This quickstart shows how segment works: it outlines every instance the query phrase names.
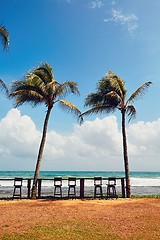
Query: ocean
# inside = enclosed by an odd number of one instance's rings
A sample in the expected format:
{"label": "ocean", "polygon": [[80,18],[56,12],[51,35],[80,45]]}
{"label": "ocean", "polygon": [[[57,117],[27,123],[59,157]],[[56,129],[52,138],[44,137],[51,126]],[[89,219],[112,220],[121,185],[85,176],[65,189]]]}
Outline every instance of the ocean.
{"label": "ocean", "polygon": [[[39,178],[46,179],[42,181],[42,196],[53,196],[53,178],[59,176],[65,179],[69,177],[84,178],[93,178],[96,176],[100,176],[104,178],[111,177],[125,177],[124,172],[104,171],[41,171]],[[149,195],[160,194],[160,172],[131,172],[131,191],[132,195]],[[13,193],[13,179],[16,177],[20,177],[24,178],[23,185],[23,195],[25,198],[27,191],[27,182],[25,179],[29,178],[33,178],[35,172],[31,171],[0,171],[0,198],[7,197],[11,197]],[[85,195],[93,195],[94,189],[94,185],[93,180],[89,179],[85,181]],[[64,195],[67,194],[67,180],[64,180],[62,186]],[[121,193],[120,181],[117,181],[117,193]],[[106,192],[106,188],[107,180],[103,182],[103,191]],[[77,194],[79,194],[79,180],[77,180]]]}

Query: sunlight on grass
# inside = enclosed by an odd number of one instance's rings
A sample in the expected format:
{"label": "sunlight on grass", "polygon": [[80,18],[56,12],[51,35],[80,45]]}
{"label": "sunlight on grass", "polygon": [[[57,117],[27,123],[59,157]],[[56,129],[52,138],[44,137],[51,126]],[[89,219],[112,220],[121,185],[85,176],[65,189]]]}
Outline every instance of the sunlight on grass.
{"label": "sunlight on grass", "polygon": [[44,226],[38,225],[34,227],[27,232],[22,234],[23,233],[13,233],[3,234],[0,238],[2,240],[24,240],[22,239],[31,240],[37,239],[40,240],[69,240],[91,240],[89,239],[96,240],[100,240],[104,239],[109,240],[113,240],[120,239],[119,237],[114,234],[107,233],[107,231],[98,230],[97,226],[90,223],[89,223],[87,227],[85,224],[79,223],[73,224],[75,223],[64,221],[61,225],[55,226]]}

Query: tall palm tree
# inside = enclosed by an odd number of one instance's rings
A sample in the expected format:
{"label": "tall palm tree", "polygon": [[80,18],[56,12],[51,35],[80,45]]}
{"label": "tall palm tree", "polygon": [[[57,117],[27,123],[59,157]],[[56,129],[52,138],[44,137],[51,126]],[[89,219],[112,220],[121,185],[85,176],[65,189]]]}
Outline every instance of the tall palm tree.
{"label": "tall palm tree", "polygon": [[9,34],[4,25],[2,26],[0,26],[0,38],[2,42],[2,44],[4,48],[4,50],[8,50],[9,44]]}
{"label": "tall palm tree", "polygon": [[61,107],[67,111],[75,113],[78,117],[81,113],[79,109],[74,105],[70,102],[60,99],[66,96],[71,93],[76,94],[80,94],[76,83],[71,81],[67,81],[60,84],[55,79],[53,73],[52,68],[48,63],[44,63],[39,66],[25,75],[23,79],[19,81],[15,81],[12,85],[10,94],[11,98],[15,98],[15,103],[16,107],[21,105],[24,103],[29,103],[33,106],[37,106],[39,104],[43,103],[46,105],[47,109],[43,128],[43,132],[41,141],[38,153],[37,161],[35,171],[32,189],[31,199],[36,199],[36,192],[37,180],[39,175],[43,152],[46,139],[47,129],[49,119],[51,111],[53,107],[56,103]]}
{"label": "tall palm tree", "polygon": [[113,72],[109,71],[107,75],[101,79],[98,83],[97,90],[95,93],[91,93],[86,97],[85,102],[85,106],[88,106],[92,108],[84,113],[80,116],[89,115],[95,113],[108,113],[113,112],[117,109],[121,111],[122,117],[122,126],[123,148],[124,166],[125,170],[126,184],[127,197],[131,197],[130,182],[130,176],[128,156],[127,146],[126,129],[126,113],[129,117],[130,122],[131,118],[136,116],[136,110],[134,106],[132,105],[137,98],[141,96],[142,96],[146,89],[150,86],[151,82],[146,82],[139,87],[136,91],[132,93],[130,97],[127,100],[126,97],[127,91],[125,87],[125,82]]}

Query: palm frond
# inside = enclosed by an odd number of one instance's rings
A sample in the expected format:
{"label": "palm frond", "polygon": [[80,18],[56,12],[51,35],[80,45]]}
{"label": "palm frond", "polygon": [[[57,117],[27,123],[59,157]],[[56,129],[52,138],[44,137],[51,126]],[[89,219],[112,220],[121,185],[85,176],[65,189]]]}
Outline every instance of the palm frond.
{"label": "palm frond", "polygon": [[12,90],[9,96],[11,98],[15,98],[15,105],[16,107],[21,105],[25,102],[31,103],[31,105],[35,106],[39,103],[41,103],[43,102],[47,104],[47,100],[49,103],[49,99],[48,97],[45,93],[40,87],[35,85],[36,86],[29,85],[27,84],[23,81],[15,81],[12,86]]}
{"label": "palm frond", "polygon": [[90,115],[99,113],[101,114],[105,113],[109,113],[114,112],[115,108],[115,107],[107,105],[99,104],[97,104],[97,105],[90,109],[80,115],[81,117]]}
{"label": "palm frond", "polygon": [[41,95],[34,91],[30,90],[31,91],[23,90],[19,90],[14,92],[13,91],[10,95],[10,98],[15,98],[15,101],[14,106],[17,107],[25,103],[29,103],[33,106],[37,106],[37,105],[45,102],[47,106],[46,100]]}
{"label": "palm frond", "polygon": [[42,63],[41,65],[33,70],[32,73],[39,77],[44,83],[45,84],[52,82],[52,81],[54,78],[53,71],[52,73],[52,68],[49,64],[45,63]]}
{"label": "palm frond", "polygon": [[108,71],[108,75],[106,76],[111,83],[112,86],[115,92],[117,92],[118,95],[120,95],[120,97],[124,99],[126,96],[126,92],[127,92],[125,88],[125,82],[112,71],[110,71],[112,70]]}
{"label": "palm frond", "polygon": [[3,46],[4,46],[4,50],[8,50],[9,46],[9,34],[5,27],[6,26],[0,26],[0,36]]}
{"label": "palm frond", "polygon": [[117,107],[123,100],[120,95],[116,92],[114,91],[112,91],[108,93],[104,96],[105,102],[106,103],[109,105],[112,105],[113,107]]}
{"label": "palm frond", "polygon": [[130,97],[127,101],[126,104],[130,103],[128,102],[133,102],[137,99],[143,96],[143,94],[147,91],[148,87],[153,83],[151,82],[146,82],[140,86]]}
{"label": "palm frond", "polygon": [[93,107],[97,105],[98,104],[110,106],[117,107],[122,100],[121,99],[119,95],[114,91],[110,91],[110,92],[105,94],[99,93],[91,93],[86,97],[85,102],[85,106],[91,106]]}
{"label": "palm frond", "polygon": [[66,81],[65,83],[64,81],[61,85],[60,83],[58,87],[57,85],[57,88],[55,92],[55,95],[58,97],[64,97],[70,94],[70,93],[77,94],[79,95],[80,93],[78,89],[78,86],[76,82],[70,81]]}
{"label": "palm frond", "polygon": [[109,75],[104,76],[100,81],[99,79],[99,82],[97,84],[97,92],[103,94],[101,95],[106,94],[109,92],[114,90],[114,88],[113,88],[111,79],[107,76]]}
{"label": "palm frond", "polygon": [[0,79],[0,89],[1,91],[5,91],[5,92],[8,97],[9,93],[9,92],[7,87],[5,83]]}
{"label": "palm frond", "polygon": [[136,110],[134,106],[132,105],[128,105],[126,109],[127,115],[129,116],[129,120],[128,120],[129,122],[132,118],[136,117]]}
{"label": "palm frond", "polygon": [[85,100],[85,106],[94,106],[94,105],[102,102],[103,101],[103,97],[102,93],[96,92],[97,93],[92,93],[88,94]]}
{"label": "palm frond", "polygon": [[80,117],[81,113],[81,112],[75,105],[68,101],[64,100],[59,100],[58,102],[60,107],[65,110],[69,113],[73,113],[78,119],[81,123],[82,118]]}

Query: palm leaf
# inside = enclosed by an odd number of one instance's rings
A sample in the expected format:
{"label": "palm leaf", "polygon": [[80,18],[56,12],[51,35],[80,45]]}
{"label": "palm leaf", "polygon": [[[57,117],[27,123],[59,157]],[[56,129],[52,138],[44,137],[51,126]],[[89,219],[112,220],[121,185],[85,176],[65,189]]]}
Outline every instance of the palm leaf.
{"label": "palm leaf", "polygon": [[8,97],[9,93],[8,89],[5,83],[0,79],[0,90],[3,91],[4,90]]}
{"label": "palm leaf", "polygon": [[[33,106],[35,106],[44,102],[46,102],[42,96],[36,92],[31,90],[30,91],[24,90],[18,90],[16,93],[16,91],[10,94],[11,99],[12,98],[15,98],[15,107],[17,107],[25,103],[29,103]],[[46,104],[47,106],[47,103]]]}
{"label": "palm leaf", "polygon": [[128,105],[126,109],[127,115],[129,116],[129,120],[128,120],[129,122],[132,118],[136,117],[136,110],[134,106],[132,105]]}
{"label": "palm leaf", "polygon": [[90,109],[80,115],[81,117],[93,114],[101,113],[99,114],[105,113],[109,113],[114,112],[115,109],[116,108],[110,105],[97,104],[97,105]]}
{"label": "palm leaf", "polygon": [[125,98],[126,94],[127,90],[126,92],[125,86],[125,82],[112,71],[110,70],[108,73],[107,77],[109,81],[111,81],[112,88],[113,88],[115,92],[117,92],[118,95],[123,99]]}
{"label": "palm leaf", "polygon": [[65,81],[67,82],[63,82],[61,85],[60,83],[58,87],[57,85],[57,88],[55,92],[55,95],[59,97],[64,97],[70,94],[71,93],[80,95],[78,94],[80,94],[79,92],[77,83],[72,81]]}
{"label": "palm leaf", "polygon": [[46,84],[50,82],[52,82],[52,81],[54,78],[54,76],[52,72],[52,68],[49,64],[45,63],[42,64],[34,70],[31,72],[40,78],[42,82],[43,80],[44,84]]}
{"label": "palm leaf", "polygon": [[73,104],[72,103],[65,100],[59,100],[58,102],[60,107],[65,110],[69,113],[71,112],[72,113],[79,118],[80,117],[80,122],[81,120],[80,114],[81,116],[81,111]]}
{"label": "palm leaf", "polygon": [[5,27],[6,26],[1,26],[0,29],[0,36],[2,43],[4,47],[4,50],[8,50],[9,46],[9,34]]}
{"label": "palm leaf", "polygon": [[151,82],[146,82],[140,86],[130,97],[127,101],[126,104],[126,106],[129,102],[133,102],[137,99],[143,96],[143,94],[147,91],[148,87],[153,83]]}
{"label": "palm leaf", "polygon": [[88,94],[85,100],[85,106],[94,106],[94,105],[102,102],[103,100],[103,94],[98,92],[96,93],[92,93]]}
{"label": "palm leaf", "polygon": [[113,106],[113,107],[117,107],[123,100],[120,95],[116,92],[114,91],[112,91],[108,93],[104,96],[105,100],[105,104],[106,103]]}
{"label": "palm leaf", "polygon": [[12,90],[9,96],[11,98],[16,98],[16,102],[15,105],[16,107],[21,105],[25,102],[31,103],[31,105],[35,106],[39,103],[45,102],[45,103],[49,102],[49,98],[48,97],[42,89],[38,86],[27,85],[24,81],[16,81],[12,86]]}

